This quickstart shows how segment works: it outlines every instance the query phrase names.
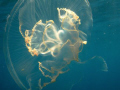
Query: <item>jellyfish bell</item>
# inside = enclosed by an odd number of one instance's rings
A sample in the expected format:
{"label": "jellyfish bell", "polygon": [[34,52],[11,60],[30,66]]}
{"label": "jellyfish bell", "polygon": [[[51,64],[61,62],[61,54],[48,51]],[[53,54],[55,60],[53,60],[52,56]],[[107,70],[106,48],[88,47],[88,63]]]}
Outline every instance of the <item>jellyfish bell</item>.
{"label": "jellyfish bell", "polygon": [[[81,51],[82,53],[83,46],[87,44],[87,33],[92,25],[92,18],[91,9],[88,1],[86,0],[31,0],[18,0],[18,1],[14,7],[7,22],[5,32],[5,38],[4,42],[5,46],[5,52],[7,65],[10,72],[12,76],[18,85],[24,90],[26,89],[31,90],[41,90],[41,89],[45,90],[49,88],[50,88],[54,90],[69,90],[74,84],[80,80],[82,76],[81,72],[81,68],[80,64],[86,63],[87,61],[83,62],[79,62],[80,58],[79,55]],[[100,63],[100,67],[105,67],[101,69],[104,70],[108,67],[107,66],[103,59],[99,59]],[[75,65],[70,64],[73,60]],[[64,81],[65,86],[60,84],[61,82],[63,83]],[[95,57],[91,60],[94,61]]]}

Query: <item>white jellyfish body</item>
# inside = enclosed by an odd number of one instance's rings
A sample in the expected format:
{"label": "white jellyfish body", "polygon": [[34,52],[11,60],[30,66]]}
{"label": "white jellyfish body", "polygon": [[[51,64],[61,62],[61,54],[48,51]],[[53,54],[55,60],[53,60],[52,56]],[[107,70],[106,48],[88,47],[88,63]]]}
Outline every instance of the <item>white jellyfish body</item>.
{"label": "white jellyfish body", "polygon": [[[6,48],[5,48],[7,64],[10,72],[17,84],[24,90],[38,90],[45,89],[45,90],[51,87],[52,87],[52,90],[67,90],[71,88],[70,86],[71,86],[80,80],[81,76],[76,73],[75,72],[75,71],[68,67],[70,66],[72,61],[76,61],[78,63],[75,65],[79,67],[73,68],[80,73],[82,68],[81,68],[80,64],[84,64],[88,61],[81,62],[80,59],[79,55],[83,48],[83,46],[87,44],[87,34],[89,31],[90,27],[92,27],[92,18],[91,9],[89,4],[87,0],[32,0],[19,0],[13,9],[9,18],[7,22],[5,36],[5,42]],[[57,79],[60,74],[62,74],[65,81],[60,81],[63,82],[69,82],[68,85],[64,86],[57,83]],[[99,58],[100,63],[100,67],[102,67],[102,70],[106,70],[107,72],[107,66],[105,61],[101,58]],[[51,86],[53,82],[55,87]],[[97,59],[95,56],[92,60]],[[65,75],[71,75],[70,77]],[[59,79],[58,81],[62,80],[63,79]],[[75,77],[79,77],[77,78],[75,80]]]}

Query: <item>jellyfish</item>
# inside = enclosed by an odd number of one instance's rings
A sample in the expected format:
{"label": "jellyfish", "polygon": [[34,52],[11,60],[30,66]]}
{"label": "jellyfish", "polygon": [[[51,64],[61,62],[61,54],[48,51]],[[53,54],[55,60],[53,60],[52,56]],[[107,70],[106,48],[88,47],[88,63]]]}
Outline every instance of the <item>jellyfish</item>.
{"label": "jellyfish", "polygon": [[[88,1],[86,0],[31,0],[18,0],[18,1],[11,12],[8,18],[5,29],[5,38],[4,38],[6,61],[8,68],[13,78],[18,85],[24,90],[46,90],[50,88],[53,90],[69,90],[74,84],[80,80],[81,80],[81,73],[82,69],[80,65],[85,63],[89,60],[81,62],[79,55],[82,52],[84,45],[88,44],[87,43],[87,35],[89,32],[89,30],[92,26],[92,20],[93,22],[92,15],[90,5]],[[104,71],[107,71],[107,65],[103,58],[99,57],[94,57],[89,61],[94,61],[94,60],[99,58],[98,62],[100,62],[99,68]],[[62,82],[66,83],[66,85],[59,84]]]}

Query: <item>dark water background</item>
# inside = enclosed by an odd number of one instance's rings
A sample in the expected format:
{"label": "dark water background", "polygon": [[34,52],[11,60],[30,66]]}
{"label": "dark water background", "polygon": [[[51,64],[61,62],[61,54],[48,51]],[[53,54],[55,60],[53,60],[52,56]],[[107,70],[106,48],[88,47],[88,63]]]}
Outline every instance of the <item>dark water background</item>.
{"label": "dark water background", "polygon": [[[88,56],[94,55],[102,56],[105,60],[108,66],[108,72],[97,72],[87,71],[84,77],[84,81],[81,81],[81,85],[75,85],[72,90],[79,90],[78,88],[82,88],[80,90],[120,90],[120,48],[120,0],[89,0],[89,1],[91,5],[93,17],[93,28],[91,32],[91,36],[88,37],[88,46],[91,47],[88,51],[92,51],[93,52],[88,52]],[[0,90],[20,90],[20,89],[10,75],[6,65],[4,56],[3,51],[3,41],[4,29],[7,17],[12,9],[17,0],[0,0]]]}

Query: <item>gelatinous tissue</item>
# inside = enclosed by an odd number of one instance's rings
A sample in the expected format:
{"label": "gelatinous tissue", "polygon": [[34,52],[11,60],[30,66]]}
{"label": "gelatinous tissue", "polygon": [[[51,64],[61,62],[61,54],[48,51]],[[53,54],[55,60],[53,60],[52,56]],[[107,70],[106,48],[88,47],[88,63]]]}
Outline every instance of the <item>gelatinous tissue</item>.
{"label": "gelatinous tissue", "polygon": [[[29,0],[23,1],[25,0],[19,0],[13,9],[8,19],[5,30],[5,48],[6,62],[9,70],[12,76],[18,85],[24,90],[41,90],[41,89],[45,90],[52,87],[52,90],[67,90],[71,89],[74,85],[75,84],[80,81],[82,76],[80,76],[82,71],[81,69],[82,69],[80,65],[86,65],[85,63],[91,62],[95,62],[95,64],[98,64],[98,69],[103,71],[107,71],[107,65],[105,61],[102,57],[98,56],[95,56],[90,59],[83,61],[80,60],[80,56],[79,56],[83,49],[83,45],[87,45],[87,35],[86,31],[90,29],[90,26],[92,26],[92,16],[90,6],[88,0],[75,0],[74,2],[71,0],[48,0]],[[61,82],[66,82],[67,84],[65,86],[61,84]],[[73,65],[74,63],[72,62],[77,62]],[[51,5],[54,4],[56,5]],[[64,80],[61,79],[63,78]]]}

